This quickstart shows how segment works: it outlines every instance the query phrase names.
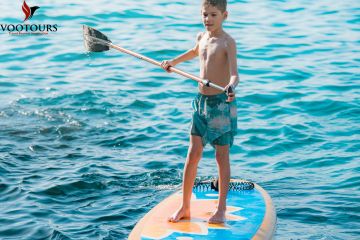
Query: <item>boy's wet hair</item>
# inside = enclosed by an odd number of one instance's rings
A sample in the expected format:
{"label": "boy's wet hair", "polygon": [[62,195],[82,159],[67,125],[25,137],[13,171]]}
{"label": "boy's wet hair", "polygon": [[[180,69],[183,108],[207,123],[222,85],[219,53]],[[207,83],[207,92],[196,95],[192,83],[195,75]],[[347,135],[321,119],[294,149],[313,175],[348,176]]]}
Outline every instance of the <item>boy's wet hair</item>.
{"label": "boy's wet hair", "polygon": [[202,4],[203,6],[206,5],[210,5],[217,8],[222,12],[225,12],[227,7],[227,0],[203,0]]}

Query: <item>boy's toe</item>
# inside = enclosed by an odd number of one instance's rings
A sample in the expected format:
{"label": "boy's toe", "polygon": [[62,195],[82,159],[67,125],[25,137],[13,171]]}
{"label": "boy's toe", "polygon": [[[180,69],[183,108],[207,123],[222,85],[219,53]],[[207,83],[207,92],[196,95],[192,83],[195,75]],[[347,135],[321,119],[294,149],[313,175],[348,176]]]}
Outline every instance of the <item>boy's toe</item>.
{"label": "boy's toe", "polygon": [[180,220],[176,219],[177,218],[173,216],[168,218],[168,222],[170,222],[175,223],[179,221]]}

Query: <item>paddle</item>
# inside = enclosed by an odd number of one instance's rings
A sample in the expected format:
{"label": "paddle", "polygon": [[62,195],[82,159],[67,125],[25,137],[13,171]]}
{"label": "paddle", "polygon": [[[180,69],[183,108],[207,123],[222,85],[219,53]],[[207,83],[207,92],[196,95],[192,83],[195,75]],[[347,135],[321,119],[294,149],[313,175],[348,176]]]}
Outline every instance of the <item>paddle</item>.
{"label": "paddle", "polygon": [[[122,47],[116,45],[111,42],[108,37],[99,31],[95,29],[85,25],[83,25],[83,29],[84,43],[86,49],[91,52],[98,52],[107,51],[111,48],[133,56],[158,66],[160,67],[161,63],[155,60],[134,52],[126,49]],[[200,82],[207,86],[215,88],[222,91],[225,91],[225,88],[210,82],[209,80],[200,78],[191,74],[185,72],[174,67],[170,67],[169,70],[176,73],[188,78],[192,79],[198,82]],[[230,87],[227,93],[233,92]]]}

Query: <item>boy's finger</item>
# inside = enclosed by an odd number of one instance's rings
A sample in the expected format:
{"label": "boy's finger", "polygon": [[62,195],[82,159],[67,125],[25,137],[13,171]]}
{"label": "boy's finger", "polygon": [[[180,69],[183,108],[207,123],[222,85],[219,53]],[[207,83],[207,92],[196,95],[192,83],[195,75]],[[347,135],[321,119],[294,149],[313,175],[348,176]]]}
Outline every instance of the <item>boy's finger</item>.
{"label": "boy's finger", "polygon": [[161,63],[161,67],[168,72],[172,72],[169,70],[170,65],[166,62],[168,61],[164,61]]}
{"label": "boy's finger", "polygon": [[170,67],[172,66],[168,64],[166,66],[166,70],[167,72],[171,72]]}
{"label": "boy's finger", "polygon": [[229,102],[232,102],[235,98],[231,96],[228,96],[228,99],[225,101]]}

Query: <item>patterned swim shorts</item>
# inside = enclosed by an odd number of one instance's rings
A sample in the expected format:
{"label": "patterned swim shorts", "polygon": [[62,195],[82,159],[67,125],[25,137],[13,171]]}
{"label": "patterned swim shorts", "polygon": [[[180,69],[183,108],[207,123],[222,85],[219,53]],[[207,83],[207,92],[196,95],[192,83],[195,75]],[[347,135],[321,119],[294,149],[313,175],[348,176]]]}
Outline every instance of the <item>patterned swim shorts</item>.
{"label": "patterned swim shorts", "polygon": [[204,95],[199,93],[192,102],[193,113],[191,127],[191,135],[201,136],[203,145],[204,146],[209,142],[214,148],[216,144],[217,145],[228,145],[232,146],[234,138],[237,132],[237,111],[236,100],[228,103],[226,102],[227,98],[227,94],[223,93],[216,95]]}

